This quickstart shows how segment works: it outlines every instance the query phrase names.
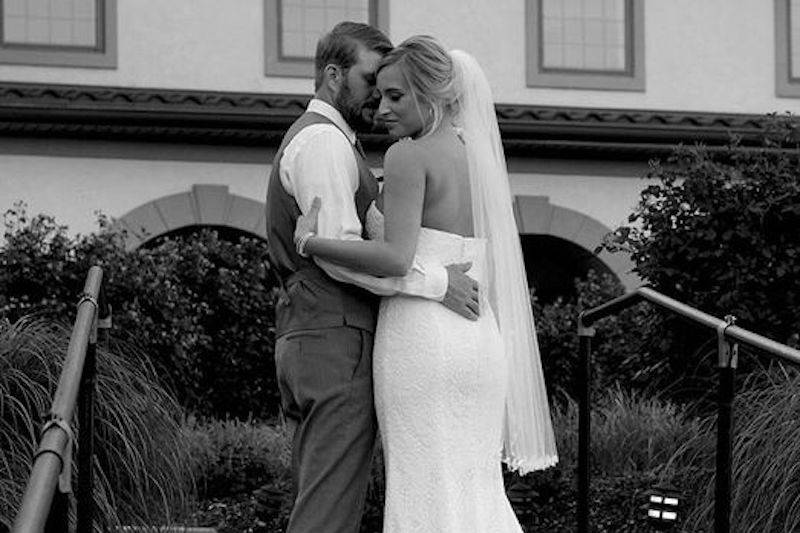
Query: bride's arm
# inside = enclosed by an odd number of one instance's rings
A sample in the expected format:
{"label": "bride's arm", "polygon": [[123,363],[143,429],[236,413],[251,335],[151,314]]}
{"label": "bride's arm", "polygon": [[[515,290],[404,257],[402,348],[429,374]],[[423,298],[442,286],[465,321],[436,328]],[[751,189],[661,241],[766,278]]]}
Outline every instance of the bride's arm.
{"label": "bride's arm", "polygon": [[403,276],[410,270],[414,257],[421,219],[425,188],[425,172],[416,145],[411,142],[401,142],[393,144],[384,157],[384,222],[384,241],[350,241],[313,237],[305,240],[304,253],[377,276]]}

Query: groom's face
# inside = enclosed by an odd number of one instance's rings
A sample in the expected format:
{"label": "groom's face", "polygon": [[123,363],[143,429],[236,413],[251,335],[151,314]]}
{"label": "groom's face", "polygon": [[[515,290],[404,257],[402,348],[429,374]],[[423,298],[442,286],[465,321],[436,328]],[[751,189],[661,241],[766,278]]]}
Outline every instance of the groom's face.
{"label": "groom's face", "polygon": [[357,54],[358,60],[344,74],[344,79],[334,100],[335,107],[339,110],[343,117],[354,130],[363,132],[372,130],[374,116],[380,102],[380,99],[375,87],[376,71],[379,62],[382,56],[378,53],[359,45]]}

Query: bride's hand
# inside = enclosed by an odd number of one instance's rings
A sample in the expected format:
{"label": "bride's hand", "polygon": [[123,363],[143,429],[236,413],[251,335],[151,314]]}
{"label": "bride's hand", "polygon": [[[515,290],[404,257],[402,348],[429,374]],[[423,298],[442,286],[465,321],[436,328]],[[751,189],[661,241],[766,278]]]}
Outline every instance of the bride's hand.
{"label": "bride's hand", "polygon": [[302,254],[305,243],[310,236],[316,235],[318,222],[319,212],[321,205],[321,198],[315,197],[308,212],[299,216],[297,220],[294,235],[294,241],[298,251]]}

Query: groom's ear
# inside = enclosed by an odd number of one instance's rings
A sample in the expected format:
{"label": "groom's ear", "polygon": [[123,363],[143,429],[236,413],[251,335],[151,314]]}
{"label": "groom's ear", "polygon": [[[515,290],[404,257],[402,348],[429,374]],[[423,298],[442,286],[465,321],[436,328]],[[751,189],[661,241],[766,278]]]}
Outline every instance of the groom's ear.
{"label": "groom's ear", "polygon": [[323,71],[323,83],[327,86],[328,90],[334,94],[338,93],[342,83],[343,77],[343,72],[340,66],[331,63],[326,66]]}

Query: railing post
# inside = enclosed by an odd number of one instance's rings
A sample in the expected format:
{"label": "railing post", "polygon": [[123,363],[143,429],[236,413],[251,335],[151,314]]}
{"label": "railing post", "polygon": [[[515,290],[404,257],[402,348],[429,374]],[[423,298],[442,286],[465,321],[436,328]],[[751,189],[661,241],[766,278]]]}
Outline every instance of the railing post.
{"label": "railing post", "polygon": [[578,533],[589,533],[590,469],[591,394],[592,369],[591,346],[591,340],[595,333],[595,329],[584,325],[581,316],[578,320],[579,352],[578,393],[579,397],[579,431],[578,454],[578,474],[577,529]]}
{"label": "railing post", "polygon": [[76,492],[76,532],[93,532],[94,514],[94,487],[93,468],[95,425],[94,411],[96,384],[96,359],[98,339],[98,328],[103,332],[103,341],[107,341],[107,333],[111,325],[111,316],[110,307],[106,301],[104,287],[101,283],[98,299],[98,305],[87,348],[81,381],[78,410],[79,439],[78,456],[78,484]]}
{"label": "railing post", "polygon": [[715,533],[730,533],[731,505],[733,433],[733,410],[735,395],[735,374],[738,363],[738,341],[800,366],[800,351],[734,325],[735,317],[728,315],[723,321],[646,287],[641,287],[635,291],[616,298],[580,314],[578,322],[581,362],[578,372],[580,378],[578,485],[579,492],[577,506],[579,533],[589,533],[589,511],[588,507],[590,483],[589,460],[590,403],[589,390],[591,375],[591,337],[594,332],[589,325],[604,317],[628,307],[643,299],[697,323],[716,330],[718,335],[719,360],[718,367],[719,382],[716,463],[714,529]]}
{"label": "railing post", "polygon": [[735,396],[735,373],[738,362],[738,344],[727,339],[725,335],[727,329],[735,323],[735,316],[729,315],[725,317],[726,324],[717,327],[718,345],[718,367],[719,385],[717,427],[715,494],[715,512],[714,529],[715,533],[729,533],[730,529],[732,469],[733,404]]}
{"label": "railing post", "polygon": [[93,474],[94,436],[94,408],[97,336],[97,320],[95,319],[87,349],[81,381],[78,409],[78,424],[79,430],[78,443],[78,480],[76,492],[76,517],[77,531],[92,531],[93,515]]}

